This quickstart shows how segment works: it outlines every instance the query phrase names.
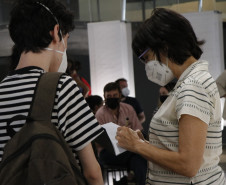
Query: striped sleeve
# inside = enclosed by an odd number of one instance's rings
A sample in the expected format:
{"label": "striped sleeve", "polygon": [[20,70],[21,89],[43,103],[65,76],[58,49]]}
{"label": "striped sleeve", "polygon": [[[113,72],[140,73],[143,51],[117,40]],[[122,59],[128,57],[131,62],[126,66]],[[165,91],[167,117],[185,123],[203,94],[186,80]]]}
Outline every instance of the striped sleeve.
{"label": "striped sleeve", "polygon": [[97,121],[85,100],[82,95],[77,85],[73,79],[69,76],[63,75],[60,80],[58,85],[53,114],[53,121],[61,132],[70,146],[73,150],[77,151],[82,149],[93,140],[100,134],[104,131]]}
{"label": "striped sleeve", "polygon": [[206,91],[202,84],[193,81],[193,83],[189,83],[182,85],[181,90],[177,98],[176,107],[176,111],[177,119],[179,120],[181,116],[181,115],[186,114],[199,118],[199,119],[208,124],[209,124],[210,119],[211,115],[211,110],[213,106],[213,105],[210,100]]}

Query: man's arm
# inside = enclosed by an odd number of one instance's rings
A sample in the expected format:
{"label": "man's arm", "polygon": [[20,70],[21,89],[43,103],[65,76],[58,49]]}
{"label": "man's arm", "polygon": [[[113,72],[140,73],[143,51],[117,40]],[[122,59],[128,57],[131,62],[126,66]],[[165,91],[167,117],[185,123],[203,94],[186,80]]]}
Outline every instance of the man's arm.
{"label": "man's arm", "polygon": [[90,145],[89,143],[86,147],[79,151],[78,152],[79,159],[80,159],[83,170],[83,173],[89,185],[104,185],[101,169],[98,162],[97,161],[93,151],[91,143]]}
{"label": "man's arm", "polygon": [[141,123],[145,122],[145,118],[146,120],[144,112],[140,104],[136,98],[133,98],[133,100],[134,108],[137,114],[137,116],[140,122]]}
{"label": "man's arm", "polygon": [[199,119],[195,117],[188,115],[182,115],[179,121],[179,145],[178,152],[171,151],[158,148],[152,145],[147,141],[144,142],[138,135],[137,133],[128,128],[124,127],[119,127],[116,138],[118,141],[118,145],[132,152],[138,153],[146,159],[155,163],[161,166],[166,169],[173,171],[184,176],[191,177],[195,176],[199,169],[202,163],[204,150],[205,148],[207,131],[208,125]]}
{"label": "man's arm", "polygon": [[141,123],[145,122],[146,119],[145,116],[144,112],[142,112],[137,115],[140,122]]}
{"label": "man's arm", "polygon": [[100,125],[105,124],[106,123],[104,119],[104,114],[102,110],[102,106],[96,113],[95,116]]}
{"label": "man's arm", "polygon": [[76,72],[74,72],[71,77],[75,80],[79,88],[80,86],[83,90],[83,92],[82,93],[85,98],[88,96],[89,91],[89,87],[86,85],[84,85],[86,84],[82,82],[82,81]]}
{"label": "man's arm", "polygon": [[129,114],[130,120],[129,120],[131,123],[131,128],[134,130],[142,130],[143,128],[141,123],[138,118],[136,113],[132,106],[128,105],[127,105],[129,109]]}

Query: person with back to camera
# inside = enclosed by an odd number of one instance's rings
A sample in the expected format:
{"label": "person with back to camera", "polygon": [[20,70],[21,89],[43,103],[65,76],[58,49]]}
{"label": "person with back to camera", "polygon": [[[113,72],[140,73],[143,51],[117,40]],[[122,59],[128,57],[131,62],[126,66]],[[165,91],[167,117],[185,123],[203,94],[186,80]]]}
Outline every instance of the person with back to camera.
{"label": "person with back to camera", "polygon": [[94,114],[95,115],[98,110],[98,109],[102,107],[104,102],[101,96],[97,95],[91,95],[87,97],[86,100],[86,101],[93,112]]}
{"label": "person with back to camera", "polygon": [[[12,65],[16,67],[0,84],[0,150],[0,162],[3,154],[3,149],[10,137],[6,136],[6,130],[5,126],[8,121],[17,115],[21,115],[24,119],[15,121],[13,125],[15,131],[19,131],[25,122],[31,105],[37,83],[42,74],[48,72],[65,72],[67,67],[67,59],[66,52],[69,33],[74,28],[73,21],[73,16],[61,3],[54,0],[18,0],[15,4],[12,10],[9,26],[9,32],[12,39],[15,44],[12,55],[14,60]],[[58,83],[52,115],[52,121],[62,134],[75,155],[79,157],[83,173],[89,185],[103,185],[103,180],[99,164],[96,159],[91,145],[91,141],[101,134],[103,130],[98,123],[90,109],[87,105],[74,80],[65,74],[63,74]]]}
{"label": "person with back to camera", "polygon": [[219,157],[222,152],[221,123],[220,98],[218,90],[215,82],[208,70],[208,62],[199,59],[202,53],[200,46],[203,42],[198,40],[189,21],[181,15],[171,10],[162,8],[158,8],[153,10],[151,17],[144,22],[134,37],[132,44],[133,49],[136,54],[145,64],[146,73],[149,80],[162,86],[166,84],[176,77],[178,80],[173,90],[167,99],[167,103],[163,104],[151,120],[149,131],[149,141],[144,140],[140,132],[133,131],[126,127],[119,127],[116,136],[119,146],[136,153],[149,160],[146,184],[157,185],[170,184],[174,185],[179,184],[218,185],[226,185],[224,173],[219,165]]}

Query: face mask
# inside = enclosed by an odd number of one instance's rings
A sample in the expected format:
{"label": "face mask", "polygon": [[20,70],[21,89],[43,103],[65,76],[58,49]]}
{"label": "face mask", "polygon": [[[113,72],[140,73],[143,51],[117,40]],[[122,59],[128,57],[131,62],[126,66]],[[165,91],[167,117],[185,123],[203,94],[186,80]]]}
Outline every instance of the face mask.
{"label": "face mask", "polygon": [[68,65],[67,58],[66,49],[63,37],[62,40],[65,50],[64,51],[64,52],[57,50],[55,50],[51,48],[45,48],[46,50],[55,51],[55,52],[63,54],[61,63],[58,69],[58,73],[59,72],[65,73],[67,68],[67,63]]}
{"label": "face mask", "polygon": [[124,87],[126,88],[121,89],[122,94],[125,98],[126,97],[130,94],[130,89],[129,91],[128,87]]}
{"label": "face mask", "polygon": [[168,97],[168,95],[161,95],[160,98],[160,102],[163,103]]}
{"label": "face mask", "polygon": [[63,51],[62,61],[59,68],[58,67],[58,72],[60,72],[65,73],[67,68],[67,66],[68,62],[67,64],[67,59],[66,48],[64,52]]}
{"label": "face mask", "polygon": [[114,110],[115,109],[119,106],[119,98],[107,98],[105,104],[106,102],[106,104],[109,108]]}
{"label": "face mask", "polygon": [[168,63],[167,61],[167,66],[164,64],[160,65],[160,64],[157,60],[154,60],[147,62],[145,65],[146,74],[148,79],[153,82],[161,86],[164,86],[174,79],[174,76],[172,72],[168,67]]}

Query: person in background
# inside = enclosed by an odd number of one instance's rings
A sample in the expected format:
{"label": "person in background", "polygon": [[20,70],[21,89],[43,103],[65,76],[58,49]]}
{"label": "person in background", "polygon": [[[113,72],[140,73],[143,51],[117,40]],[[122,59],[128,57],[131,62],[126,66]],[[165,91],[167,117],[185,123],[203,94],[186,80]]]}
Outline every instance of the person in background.
{"label": "person in background", "polygon": [[176,77],[178,80],[174,88],[165,102],[153,117],[150,124],[149,135],[149,141],[145,140],[140,131],[136,132],[131,130],[126,127],[119,127],[117,133],[116,138],[119,146],[136,153],[148,160],[148,171],[146,184],[158,185],[169,184],[167,185],[183,184],[214,185],[225,185],[226,183],[223,171],[219,165],[219,157],[222,152],[221,119],[221,107],[219,94],[217,86],[214,80],[208,70],[208,62],[200,59],[202,52],[200,47],[204,42],[198,40],[190,23],[187,19],[180,14],[171,10],[163,8],[154,9],[150,18],[145,21],[137,32],[132,43],[133,50],[141,61],[145,64],[146,75],[149,80],[161,86],[164,86]]}
{"label": "person in background", "polygon": [[157,108],[154,110],[153,115],[154,115],[165,101],[169,96],[169,94],[173,89],[175,85],[175,83],[173,82],[168,83],[167,85],[163,86],[162,85],[159,89],[159,99]]}
{"label": "person in background", "polygon": [[165,86],[161,86],[163,87],[160,87],[159,92],[159,98],[160,104],[164,103],[164,102],[168,97],[169,92],[167,88]]}
{"label": "person in background", "polygon": [[171,82],[166,85],[159,88],[159,95],[158,108],[157,106],[153,113],[153,115],[154,115],[165,101],[169,96],[169,94],[173,89],[176,84],[173,82]]}
{"label": "person in background", "polygon": [[[120,101],[121,97],[121,92],[120,88],[117,83],[113,82],[109,82],[111,83],[106,84],[104,88],[104,98],[105,104],[100,108],[98,110],[95,115],[98,121],[101,125],[107,123],[112,122],[121,126],[125,126],[133,130],[142,130],[142,126],[137,117],[136,113],[133,108],[133,107]],[[105,165],[103,164],[112,165],[126,165],[129,170],[128,171],[132,170],[135,174],[135,177],[137,185],[145,185],[146,173],[147,161],[140,156],[134,153],[127,151],[117,156],[112,154],[105,149],[100,146],[98,147],[99,155],[99,160],[100,164]]]}
{"label": "person in background", "polygon": [[122,78],[120,78],[115,81],[119,86],[121,90],[122,96],[121,101],[124,103],[126,103],[132,106],[136,112],[138,118],[140,122],[141,123],[145,122],[145,115],[143,110],[140,105],[140,104],[136,98],[132,97],[129,96],[130,92],[128,88],[128,84],[126,79]]}
{"label": "person in background", "polygon": [[98,121],[100,124],[104,124],[110,122],[112,122],[121,126],[126,126],[134,130],[138,130],[136,129],[142,130],[142,126],[138,119],[133,107],[127,104],[120,102],[121,98],[121,92],[120,88],[117,83],[113,82],[109,82],[111,83],[106,84],[104,88],[104,98],[105,104],[96,112],[96,116]]}
{"label": "person in background", "polygon": [[175,82],[171,82],[166,85],[161,87],[160,86],[159,93],[159,99],[160,103],[159,108],[161,105],[162,104],[163,104],[168,97],[170,92],[171,92],[176,84]]}
{"label": "person in background", "polygon": [[80,69],[80,62],[78,61],[73,61],[73,60],[68,58],[68,65],[66,73],[72,77],[76,82],[78,86],[84,97],[85,98],[89,96],[90,94],[91,96],[91,88],[89,84],[84,78],[79,76],[78,72]]}
{"label": "person in background", "polygon": [[99,108],[102,107],[104,102],[101,96],[95,95],[91,95],[87,97],[86,100],[86,101],[90,107],[94,114],[95,115]]}
{"label": "person in background", "polygon": [[[74,19],[72,13],[67,10],[62,3],[54,0],[19,0],[14,3],[10,16],[9,31],[11,38],[14,43],[12,58],[12,62],[14,67],[10,74],[3,79],[0,84],[0,162],[2,158],[5,145],[11,137],[7,136],[6,126],[11,120],[15,119],[19,116],[19,120],[15,120],[12,125],[16,132],[22,128],[27,119],[34,96],[35,89],[42,74],[48,72],[65,72],[67,67],[67,57],[66,52],[69,33],[74,27]],[[100,167],[95,157],[91,144],[91,142],[103,132],[103,128],[98,123],[79,90],[77,84],[70,76],[63,74],[60,78],[58,83],[52,115],[51,121],[60,131],[70,147],[75,156],[78,156],[82,169],[84,175],[89,185],[103,185],[103,180]]]}
{"label": "person in background", "polygon": [[[216,80],[216,83],[219,91],[220,97],[224,97],[225,99],[226,95],[226,69],[224,72],[220,74]],[[225,121],[226,119],[226,105],[224,102],[223,114],[222,116]],[[226,98],[225,101],[226,103]]]}

